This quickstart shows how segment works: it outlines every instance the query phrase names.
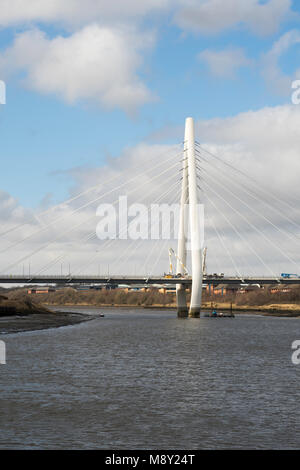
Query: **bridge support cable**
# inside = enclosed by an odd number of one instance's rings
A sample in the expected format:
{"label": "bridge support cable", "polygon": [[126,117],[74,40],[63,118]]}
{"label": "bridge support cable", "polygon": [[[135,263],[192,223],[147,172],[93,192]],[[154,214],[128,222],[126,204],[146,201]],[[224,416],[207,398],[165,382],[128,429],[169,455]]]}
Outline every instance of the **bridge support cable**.
{"label": "bridge support cable", "polygon": [[[156,249],[159,245],[161,243],[163,243],[163,248],[165,248],[166,243],[158,239],[154,243],[152,247],[149,251],[145,260],[143,264],[143,270],[146,270],[147,266],[149,265],[150,261],[154,256]],[[160,260],[161,255],[164,251],[160,250],[155,262],[152,266],[151,271],[147,273],[150,277],[153,273],[154,275],[154,270],[158,264]],[[179,191],[174,197],[171,202],[172,205],[178,198],[179,193]],[[166,241],[170,246],[170,240],[166,240]]]}
{"label": "bridge support cable", "polygon": [[[59,262],[60,262],[65,259],[70,255],[67,254],[63,254],[59,256],[54,260],[44,267],[37,273],[34,275],[40,274],[40,273],[45,271]],[[79,241],[82,242],[86,242],[97,238],[95,231],[94,231],[89,234]],[[109,247],[115,240],[109,240],[103,245],[102,250]],[[153,192],[154,188],[152,187],[151,186],[150,191],[145,192],[142,201]],[[167,179],[167,181],[173,179],[174,179],[174,175],[173,175]],[[93,254],[92,258],[92,262],[96,261],[95,260],[95,254]],[[91,263],[87,263],[84,267],[84,270],[89,265],[93,263]],[[82,272],[82,267],[79,271],[78,269],[74,272]],[[113,204],[114,204],[119,201],[115,200]],[[125,231],[122,231],[121,235],[123,235]],[[175,175],[176,177],[177,179],[177,175]]]}
{"label": "bridge support cable", "polygon": [[[40,223],[40,218],[45,215],[59,208],[67,205],[96,190],[100,191],[99,183],[94,185],[78,194],[55,205],[46,210],[41,212],[37,214],[32,214],[32,218],[23,223],[17,225],[9,229],[4,232],[0,233],[0,237],[4,236],[16,230],[23,228],[31,222],[36,222]],[[122,178],[122,175],[118,174],[112,177],[112,178],[105,182],[105,186],[107,186],[118,179]],[[163,156],[167,154],[171,154],[169,149],[168,152],[165,152],[159,155],[154,157],[153,160],[160,159],[161,162]],[[174,144],[174,149],[182,145],[180,144]]]}
{"label": "bridge support cable", "polygon": [[[126,248],[122,254],[118,259],[113,262],[113,264],[118,264],[120,263],[121,265],[127,263],[129,259],[133,256],[133,248],[135,252],[144,244],[145,244],[145,240],[141,240],[137,243],[136,244],[136,240],[132,240],[130,244]],[[162,196],[155,201],[154,200],[154,204],[158,203],[163,200],[163,198],[170,194],[171,193],[175,190],[176,190],[180,182],[176,180],[175,184],[168,188],[168,190],[164,192]],[[176,197],[172,199],[171,204],[175,203]],[[151,219],[150,232],[151,232],[153,222]],[[150,252],[149,252],[147,257],[148,257]],[[145,264],[147,265],[146,261]]]}
{"label": "bridge support cable", "polygon": [[[206,198],[219,214],[222,218],[224,218],[241,240],[242,242],[247,244],[247,245],[251,251],[259,261],[272,275],[272,277],[279,278],[276,275],[268,266],[260,256],[257,252],[247,240],[246,238],[242,236],[240,232],[230,220],[224,213],[224,211],[221,211],[217,205],[212,201],[206,193]],[[204,182],[202,183],[209,189],[208,185]]]}
{"label": "bridge support cable", "polygon": [[[243,275],[238,267],[238,266],[242,266],[246,267],[247,265],[247,272],[250,271],[255,278],[255,273],[251,270],[248,263],[243,255],[239,255],[239,262],[238,264],[236,260],[237,256],[233,256],[232,251],[228,247],[224,241],[224,240],[228,239],[224,231],[219,228],[219,231],[217,228],[214,222],[213,221],[213,217],[208,216],[207,213],[207,207],[209,207],[207,203],[208,202],[211,208],[217,209],[213,207],[212,202],[211,203],[209,199],[206,194],[204,198],[206,202],[206,217],[210,222],[213,229],[218,238],[218,232],[223,241],[222,245],[224,246],[225,243],[226,247],[227,247],[226,251],[228,254],[228,249],[230,254],[229,256],[232,257],[232,264],[238,276],[244,279],[247,276]],[[218,272],[222,272],[222,268],[220,271],[220,266],[218,270]],[[212,250],[212,251],[214,255],[214,250]]]}
{"label": "bridge support cable", "polygon": [[[40,218],[44,215],[45,215],[54,210],[64,206],[97,189],[99,189],[99,184],[98,184],[82,192],[77,195],[54,206],[53,206],[45,211],[42,212],[32,216],[32,218],[23,223],[13,227],[4,232],[0,233],[0,237],[2,237],[14,231],[24,227],[30,223],[31,222],[36,222],[41,223]],[[114,177],[112,180],[115,179]],[[119,179],[119,174],[118,177]]]}
{"label": "bridge support cable", "polygon": [[[147,276],[150,276],[153,272],[153,264],[151,270],[148,273],[147,268],[151,262],[150,260],[152,259],[157,248],[162,242],[164,247],[165,247],[166,243],[166,241],[162,241],[158,239],[159,240],[156,240],[151,248],[147,254],[147,255],[143,263],[142,270],[142,271],[146,273]],[[157,256],[154,265],[155,268],[157,265],[159,260],[159,256]],[[161,256],[162,251],[160,250],[159,252]],[[170,245],[170,241],[168,241],[169,243]]]}
{"label": "bridge support cable", "polygon": [[[132,254],[132,249],[133,247],[136,251],[141,245],[145,243],[145,240],[141,240],[137,243],[136,244],[136,240],[132,240],[130,244],[118,259],[114,261],[114,264],[120,263],[122,264],[128,261]],[[176,189],[179,183],[177,180],[176,183],[169,188],[166,192],[164,192],[162,196],[154,202],[154,204],[159,203],[166,196]],[[152,225],[150,225],[150,230],[151,232]]]}
{"label": "bridge support cable", "polygon": [[[98,256],[103,253],[103,250],[106,249],[106,250],[114,244],[116,243],[116,240],[108,240],[101,249],[101,251]],[[93,254],[93,257],[84,265],[83,269],[85,269],[91,265],[95,260],[95,256]],[[155,188],[152,187],[147,193],[145,193],[143,198],[141,199],[143,200],[153,192]],[[125,227],[120,234],[120,235],[124,236],[127,230],[127,227]],[[168,178],[167,177],[166,183],[174,178],[174,175]],[[82,268],[81,268],[76,271],[76,274],[82,272]],[[174,185],[174,187],[178,184],[177,180]],[[162,196],[159,196],[158,200],[160,200]]]}
{"label": "bridge support cable", "polygon": [[[300,270],[300,266],[292,259],[276,244],[268,237],[265,235],[263,231],[259,229],[251,222],[238,210],[231,205],[224,197],[219,194],[208,185],[208,188],[232,210],[238,215],[254,230],[269,244],[270,244],[284,257],[290,262],[296,266],[298,270]],[[243,201],[238,198],[237,199],[241,202]]]}
{"label": "bridge support cable", "polygon": [[[151,272],[150,270],[148,274],[147,272],[147,277],[151,277],[154,276],[154,272],[158,264],[161,259],[162,253],[165,252],[167,253],[168,249],[168,245],[170,244],[170,240],[165,240],[162,242],[159,240],[162,244],[162,245],[156,258],[156,259],[155,263],[151,266]],[[158,242],[157,240],[156,242]]]}
{"label": "bridge support cable", "polygon": [[[215,176],[211,177],[207,175],[208,179],[214,184],[217,178],[220,182],[218,183],[226,192],[232,196],[239,202],[242,204],[249,210],[259,217],[260,217],[264,220],[283,235],[284,236],[283,241],[286,237],[295,242],[294,238],[290,236],[288,232],[286,232],[271,221],[263,214],[258,211],[252,207],[246,202],[234,193],[222,183],[220,181],[219,177]],[[268,238],[268,240],[272,245],[291,262],[293,261],[291,259],[286,252],[285,250],[285,252],[277,245]],[[299,238],[295,241],[300,242]],[[292,262],[297,266],[298,266],[294,261]],[[263,233],[262,231],[259,232]],[[264,237],[266,238],[265,234]]]}
{"label": "bridge support cable", "polygon": [[[213,259],[212,266],[213,264],[214,268],[211,272],[220,273],[222,272],[224,268],[222,267],[221,266],[218,258],[214,249],[213,248],[210,250],[210,240],[213,244],[214,240],[212,236],[208,238],[207,233],[206,235],[206,243],[207,247],[210,252]],[[210,217],[207,208],[207,203],[206,205],[206,220],[210,221]]]}
{"label": "bridge support cable", "polygon": [[225,239],[224,234],[225,233],[220,234],[221,231],[219,231],[213,221],[212,217],[209,217],[210,222],[220,242],[227,254],[229,258],[230,259],[236,275],[243,281],[243,277],[239,270],[231,252],[224,241],[223,236]]}
{"label": "bridge support cable", "polygon": [[[38,271],[33,274],[33,278],[45,272],[59,263],[66,260],[66,259],[68,255],[64,253],[63,253],[50,262],[46,265],[45,265]],[[81,238],[80,243],[84,244],[94,239],[95,237],[95,233],[93,232],[86,235],[82,240]]]}
{"label": "bridge support cable", "polygon": [[[217,160],[220,163],[228,168],[232,171],[244,177],[246,180],[254,185],[260,193],[262,193],[282,204],[288,207],[291,211],[298,210],[299,212],[299,208],[297,206],[296,208],[292,206],[287,202],[275,195],[270,191],[268,191],[260,186],[260,185],[254,178],[240,170],[234,166],[227,162],[222,159],[206,149],[196,142],[196,146],[200,149],[205,152],[210,156]],[[291,219],[284,213],[274,206],[273,206],[266,201],[257,194],[254,189],[248,186],[248,189],[254,193],[262,202],[274,211],[278,213],[284,218],[298,229],[300,229],[300,225]]]}
{"label": "bridge support cable", "polygon": [[[176,182],[162,195],[157,198],[157,201],[154,201],[154,203],[159,202],[164,196],[170,192],[178,185],[178,181],[176,179]],[[105,249],[106,249],[117,242],[117,240],[110,240],[102,247],[102,253],[104,248]],[[85,269],[91,265],[95,260],[95,256],[93,256],[91,260],[86,264],[85,264],[83,269]],[[124,235],[126,233],[127,227],[120,233],[120,235]],[[172,176],[166,180],[166,184],[170,180],[174,179],[174,175]],[[150,192],[146,193],[147,197],[155,188],[151,188]],[[79,270],[75,271],[76,273],[77,274],[81,272],[82,272],[82,268]],[[132,243],[136,243],[135,239]],[[146,197],[145,195],[142,200]],[[141,241],[144,242],[144,240]],[[176,177],[177,179],[177,174]]]}
{"label": "bridge support cable", "polygon": [[[230,181],[230,185],[239,188],[239,191],[246,193],[249,197],[253,199],[259,203],[262,203],[278,214],[279,214],[281,218],[286,220],[294,225],[298,228],[300,228],[297,224],[295,224],[292,220],[276,207],[271,205],[264,201],[254,192],[250,188],[250,192],[246,187],[246,185],[241,183],[234,178],[227,175],[226,173],[222,172],[222,178],[226,177],[225,178]],[[285,229],[280,228],[279,226],[275,224],[263,214],[256,211],[259,216],[262,217],[275,228],[279,231],[286,237],[286,236],[292,240],[300,243],[299,237],[293,233]],[[213,178],[217,178],[220,182],[220,177],[215,167],[212,162],[206,159],[201,155],[202,160],[209,164],[214,172]],[[252,212],[254,209],[249,206]]]}
{"label": "bridge support cable", "polygon": [[[101,200],[105,197],[111,194],[125,186],[129,183],[134,182],[138,178],[144,175],[144,171],[143,171],[129,180],[120,184],[118,187],[111,189],[105,193],[93,200],[89,202],[84,204],[70,213],[69,216],[75,215],[82,210]],[[21,244],[29,240],[33,237],[47,230],[59,222],[65,220],[65,214],[55,219],[46,225],[37,230],[37,231],[10,245],[4,249],[0,250],[0,254]],[[161,162],[153,168],[157,168],[173,159],[174,157],[173,155],[171,158],[163,162]],[[177,161],[171,168],[178,165]],[[156,176],[151,179],[157,179],[157,174]],[[165,172],[169,171],[169,167]],[[162,172],[158,175],[161,176]]]}
{"label": "bridge support cable", "polygon": [[[50,242],[41,246],[41,247],[35,250],[29,254],[19,259],[15,262],[5,268],[5,270],[11,270],[11,269],[25,260],[44,250],[53,244],[54,242],[59,240],[65,236],[73,232],[80,227],[94,219],[95,215],[93,215],[78,224],[72,228],[63,232],[63,233],[56,237]],[[156,180],[171,169],[177,167],[180,162],[176,162],[175,164],[151,178],[150,181]],[[131,194],[137,191],[137,189],[143,188],[145,184],[144,182],[132,189],[128,194]],[[119,199],[116,199],[113,204],[118,203]],[[132,179],[136,179],[139,175]]]}

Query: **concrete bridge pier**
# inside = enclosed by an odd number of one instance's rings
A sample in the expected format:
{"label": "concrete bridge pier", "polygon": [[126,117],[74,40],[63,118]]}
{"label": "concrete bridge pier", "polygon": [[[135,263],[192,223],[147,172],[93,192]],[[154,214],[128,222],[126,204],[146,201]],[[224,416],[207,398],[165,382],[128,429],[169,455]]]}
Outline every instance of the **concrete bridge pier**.
{"label": "concrete bridge pier", "polygon": [[177,314],[178,318],[187,318],[188,316],[188,310],[186,298],[186,290],[184,286],[180,284],[179,283],[176,287],[177,308]]}

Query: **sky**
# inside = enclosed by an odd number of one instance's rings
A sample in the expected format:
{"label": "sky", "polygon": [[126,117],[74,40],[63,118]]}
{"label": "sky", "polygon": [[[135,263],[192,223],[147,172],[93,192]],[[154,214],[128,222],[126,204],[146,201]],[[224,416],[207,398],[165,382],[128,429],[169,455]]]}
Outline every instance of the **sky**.
{"label": "sky", "polygon": [[[236,202],[239,213],[246,214],[256,228],[271,239],[271,245],[242,218],[235,221],[236,214],[231,207],[220,201],[222,209],[258,252],[258,258],[211,204],[211,216],[217,229],[223,233],[229,251],[226,255],[216,231],[206,221],[210,270],[236,271],[269,273],[267,267],[273,272],[298,270],[290,261],[297,258],[298,229],[300,222],[297,205],[300,199],[299,187],[300,106],[292,102],[292,83],[300,77],[300,2],[289,0],[143,0],[116,0],[109,2],[102,0],[38,0],[0,0],[0,79],[6,83],[6,105],[0,105],[1,164],[0,205],[0,220],[3,227],[4,266],[13,272],[28,269],[30,261],[37,270],[69,248],[68,257],[59,262],[63,267],[80,265],[89,253],[99,252],[98,270],[108,270],[113,251],[101,251],[100,245],[87,242],[74,252],[73,240],[67,235],[35,255],[25,257],[40,244],[67,231],[60,224],[63,220],[68,226],[83,217],[78,240],[85,235],[84,216],[95,213],[97,205],[71,215],[80,205],[78,199],[47,213],[47,221],[36,218],[38,214],[53,207],[98,183],[105,185],[112,175],[119,182],[152,168],[152,162],[164,155],[176,156],[183,138],[185,117],[191,116],[195,119],[197,140],[209,151],[218,155],[255,179],[263,189],[273,191],[278,199],[269,194],[258,198],[245,194],[247,206],[228,193],[222,184],[234,190],[225,173],[230,168],[220,162],[219,174],[208,162],[212,179],[207,181],[212,200],[217,197],[213,190],[221,174],[219,192]],[[144,254],[135,250],[122,269],[139,270]],[[164,175],[158,185],[148,178],[146,182],[155,193],[149,196],[149,202],[163,190],[166,180]],[[168,268],[166,247],[163,264],[157,264],[158,273]],[[133,194],[135,201],[141,200],[146,188],[141,185],[140,193]],[[7,247],[12,247],[15,266],[11,267]],[[229,176],[238,184],[243,182],[243,175]],[[39,231],[38,224],[48,224],[52,223],[49,230]],[[287,242],[286,230],[294,236],[293,244]],[[20,224],[20,230],[6,232]],[[122,255],[125,244],[117,248]],[[241,190],[236,187],[237,195],[241,197]],[[111,202],[112,193],[104,200]],[[288,247],[282,245],[283,235]],[[14,245],[28,236],[27,241]],[[259,217],[251,208],[263,214]],[[90,232],[96,224],[91,221]],[[235,263],[229,258],[235,254]]]}

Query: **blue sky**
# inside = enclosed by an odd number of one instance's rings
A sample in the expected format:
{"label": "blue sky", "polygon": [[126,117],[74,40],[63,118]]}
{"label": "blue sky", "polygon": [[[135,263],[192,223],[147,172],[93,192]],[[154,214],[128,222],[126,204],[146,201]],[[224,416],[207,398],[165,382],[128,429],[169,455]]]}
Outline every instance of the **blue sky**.
{"label": "blue sky", "polygon": [[[117,157],[128,147],[133,147],[142,142],[152,143],[153,135],[160,135],[160,143],[180,142],[180,136],[175,140],[164,134],[164,128],[183,126],[185,117],[191,114],[197,121],[234,116],[242,112],[290,103],[290,88],[275,90],[263,75],[263,54],[268,54],[274,44],[285,34],[293,30],[300,30],[299,5],[295,2],[279,1],[273,2],[274,28],[269,34],[264,34],[264,25],[259,32],[252,30],[247,23],[247,16],[224,30],[220,24],[218,31],[194,31],[196,25],[180,25],[174,18],[181,14],[182,2],[162,2],[162,10],[152,9],[150,0],[148,10],[138,18],[133,17],[121,19],[110,12],[104,21],[99,1],[99,10],[82,23],[68,25],[68,13],[58,11],[49,19],[46,12],[27,11],[29,18],[10,9],[13,1],[3,2],[9,14],[0,13],[0,77],[7,82],[7,104],[0,107],[1,161],[1,189],[20,201],[25,207],[37,207],[46,195],[51,193],[53,203],[67,197],[72,181],[70,170],[75,167],[93,168],[101,166],[108,156]],[[130,72],[148,91],[151,97],[128,106],[117,100],[108,107],[98,102],[97,89],[87,98],[83,92],[70,103],[66,99],[66,89],[61,88],[57,77],[54,87],[48,89],[44,77],[42,86],[31,83],[30,75],[33,67],[38,68],[31,56],[30,45],[34,45],[35,41],[29,42],[25,48],[15,46],[17,37],[25,35],[28,31],[37,30],[45,34],[48,45],[59,36],[69,38],[92,24],[98,24],[100,28],[123,29],[134,29],[134,41],[141,41],[135,53],[138,59],[129,64]],[[241,51],[248,62],[244,66],[237,63],[230,76],[222,76],[222,69],[217,75],[211,71],[207,62],[198,57],[204,50],[222,52],[237,49]],[[294,80],[299,68],[299,44],[291,44],[278,60],[280,71]],[[215,1],[202,1],[191,2],[196,9],[205,3],[213,5]],[[151,35],[150,44],[143,47],[143,34]],[[102,75],[102,71],[91,66],[91,73]],[[24,65],[19,57],[24,54],[29,56]],[[254,1],[253,8],[263,3]],[[222,12],[218,9],[215,14],[222,16]],[[295,15],[289,17],[291,10]]]}

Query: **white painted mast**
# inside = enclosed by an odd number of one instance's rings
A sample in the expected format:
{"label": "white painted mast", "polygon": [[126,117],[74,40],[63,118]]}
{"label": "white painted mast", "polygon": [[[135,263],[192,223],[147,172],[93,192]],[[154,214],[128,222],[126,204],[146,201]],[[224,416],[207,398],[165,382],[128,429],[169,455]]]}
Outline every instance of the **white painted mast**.
{"label": "white painted mast", "polygon": [[187,148],[188,174],[189,209],[189,213],[191,241],[192,280],[191,303],[190,301],[189,317],[195,318],[200,316],[202,293],[202,257],[200,217],[200,212],[198,203],[197,174],[195,154],[194,125],[193,118],[188,117],[186,120],[185,139]]}

